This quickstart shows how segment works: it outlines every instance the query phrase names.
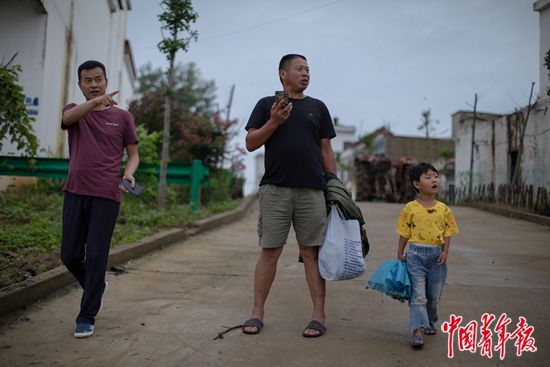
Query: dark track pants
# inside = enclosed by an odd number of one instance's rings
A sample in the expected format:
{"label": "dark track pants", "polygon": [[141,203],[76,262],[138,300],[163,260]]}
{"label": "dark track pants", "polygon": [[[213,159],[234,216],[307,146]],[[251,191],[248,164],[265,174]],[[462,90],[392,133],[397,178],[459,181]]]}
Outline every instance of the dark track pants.
{"label": "dark track pants", "polygon": [[105,285],[105,276],[111,240],[119,209],[119,203],[104,198],[82,195],[77,195],[65,192],[63,208],[61,252],[61,260],[81,285],[83,289],[80,312],[76,320],[77,323],[87,323],[94,324],[96,316],[99,310]]}

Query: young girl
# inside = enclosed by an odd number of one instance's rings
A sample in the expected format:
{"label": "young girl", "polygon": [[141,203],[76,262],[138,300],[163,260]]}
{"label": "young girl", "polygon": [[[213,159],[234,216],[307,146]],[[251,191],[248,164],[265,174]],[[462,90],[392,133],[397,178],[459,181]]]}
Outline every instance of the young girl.
{"label": "young girl", "polygon": [[[397,223],[396,229],[399,236],[397,256],[401,261],[406,261],[408,272],[412,287],[412,295],[409,304],[409,331],[412,332],[411,347],[420,348],[425,344],[422,332],[426,335],[434,335],[438,332],[434,324],[437,320],[437,307],[447,275],[446,261],[448,254],[450,242],[450,236],[459,232],[451,210],[443,203],[434,199],[439,189],[439,178],[438,171],[429,163],[420,163],[411,170],[410,177],[413,188],[418,192],[417,199],[406,204],[401,213]],[[404,249],[408,242],[409,248],[405,256]]]}

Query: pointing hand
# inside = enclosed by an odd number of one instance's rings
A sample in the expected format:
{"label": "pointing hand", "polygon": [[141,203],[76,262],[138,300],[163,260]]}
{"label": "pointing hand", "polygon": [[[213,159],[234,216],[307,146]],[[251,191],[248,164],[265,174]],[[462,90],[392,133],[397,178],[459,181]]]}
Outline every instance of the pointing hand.
{"label": "pointing hand", "polygon": [[113,99],[114,95],[118,94],[119,92],[120,91],[116,91],[103,95],[96,98],[96,104],[98,105],[102,104],[106,107],[109,107],[113,105],[117,105],[118,103]]}

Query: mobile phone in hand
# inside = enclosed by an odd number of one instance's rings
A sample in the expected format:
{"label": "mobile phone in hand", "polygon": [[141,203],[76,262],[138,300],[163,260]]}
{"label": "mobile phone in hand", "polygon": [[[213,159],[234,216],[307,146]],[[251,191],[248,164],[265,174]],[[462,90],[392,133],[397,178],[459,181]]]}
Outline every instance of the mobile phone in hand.
{"label": "mobile phone in hand", "polygon": [[288,92],[283,90],[284,91],[275,91],[275,100],[278,104],[281,100],[283,103],[283,105],[281,106],[285,107],[289,102],[288,97],[289,99]]}
{"label": "mobile phone in hand", "polygon": [[137,196],[141,194],[143,192],[144,188],[144,187],[136,183],[134,187],[133,188],[131,183],[128,179],[124,179],[121,181],[121,185],[131,194],[135,196]]}

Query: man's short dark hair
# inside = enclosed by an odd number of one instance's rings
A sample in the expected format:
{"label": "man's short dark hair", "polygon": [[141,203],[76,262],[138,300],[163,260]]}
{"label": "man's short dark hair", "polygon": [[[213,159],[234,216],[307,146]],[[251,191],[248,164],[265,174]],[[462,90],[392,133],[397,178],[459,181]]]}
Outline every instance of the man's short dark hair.
{"label": "man's short dark hair", "polygon": [[98,67],[103,70],[105,78],[106,79],[107,79],[105,66],[100,62],[93,60],[88,60],[81,64],[78,68],[78,82],[82,81],[81,80],[81,71],[84,70],[89,70]]}
{"label": "man's short dark hair", "polygon": [[296,54],[287,54],[281,58],[279,65],[279,70],[284,69],[284,70],[288,70],[290,63],[293,59],[297,58],[301,58],[305,61],[307,61],[306,57],[302,55]]}
{"label": "man's short dark hair", "polygon": [[419,193],[419,190],[415,187],[413,183],[416,181],[420,181],[420,177],[425,173],[431,170],[432,171],[438,174],[439,174],[438,171],[432,164],[424,162],[421,162],[413,167],[410,171],[409,174],[410,180],[414,190]]}

